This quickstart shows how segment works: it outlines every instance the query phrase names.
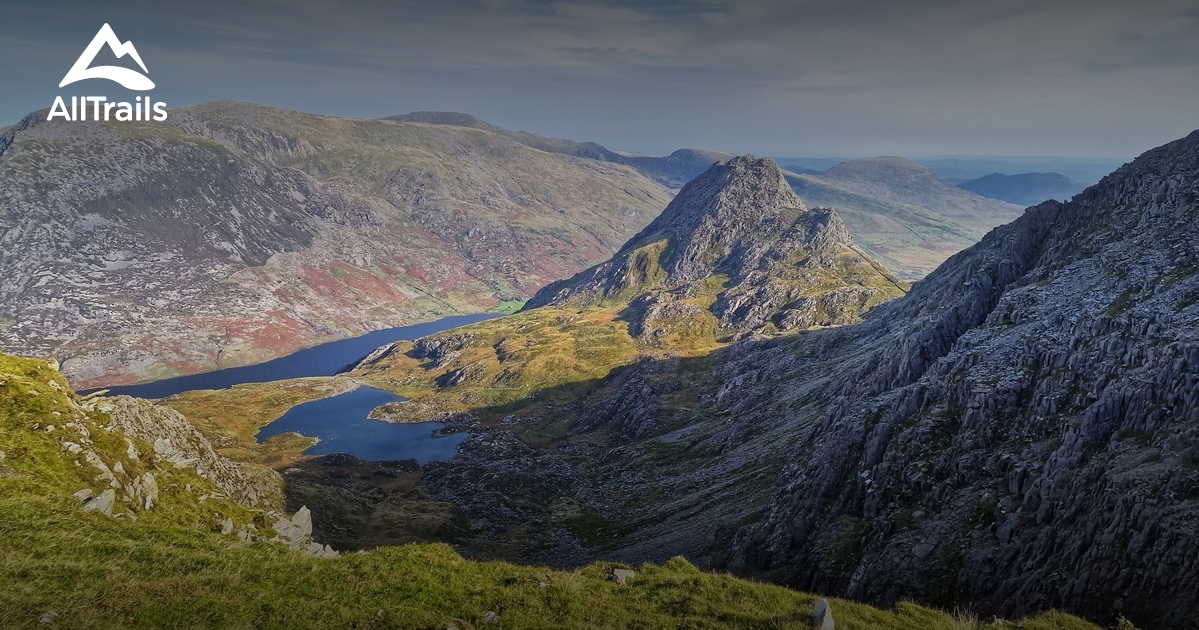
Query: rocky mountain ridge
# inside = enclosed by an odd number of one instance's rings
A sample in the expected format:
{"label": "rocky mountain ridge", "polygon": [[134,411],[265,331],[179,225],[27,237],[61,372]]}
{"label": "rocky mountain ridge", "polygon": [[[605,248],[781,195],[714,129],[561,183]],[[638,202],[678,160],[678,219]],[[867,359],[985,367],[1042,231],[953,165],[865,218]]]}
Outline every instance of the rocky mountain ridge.
{"label": "rocky mountain ridge", "polygon": [[[842,331],[847,359],[838,367],[809,367],[800,362],[766,363],[746,355],[724,369],[753,375],[760,384],[729,393],[731,403],[770,396],[765,387],[788,389],[803,380],[827,383],[793,440],[799,454],[784,469],[760,521],[739,530],[729,566],[772,572],[789,583],[823,587],[879,602],[911,597],[944,602],[969,601],[981,612],[1009,613],[1058,606],[1100,617],[1121,613],[1152,627],[1191,627],[1199,621],[1198,570],[1193,544],[1199,508],[1193,455],[1199,373],[1199,310],[1199,132],[1147,153],[1066,204],[1046,202],[954,257],[900,300],[883,306],[863,325]],[[813,341],[796,339],[791,352],[803,352]]]}

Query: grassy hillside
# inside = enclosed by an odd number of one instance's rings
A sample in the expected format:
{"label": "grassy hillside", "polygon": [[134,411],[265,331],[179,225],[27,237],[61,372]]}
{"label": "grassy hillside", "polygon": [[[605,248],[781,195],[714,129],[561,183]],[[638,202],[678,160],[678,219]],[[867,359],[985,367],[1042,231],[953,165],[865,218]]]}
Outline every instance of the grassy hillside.
{"label": "grassy hillside", "polygon": [[[151,446],[106,430],[105,413],[88,409],[47,362],[0,355],[0,578],[0,619],[4,628],[44,627],[147,628],[178,627],[247,628],[345,627],[368,628],[804,628],[816,596],[718,574],[700,572],[680,558],[660,566],[642,565],[624,585],[606,578],[613,564],[600,562],[573,571],[465,560],[446,545],[409,545],[332,558],[313,558],[268,541],[248,543],[219,532],[223,519],[267,528],[267,512],[245,508],[223,498],[207,480],[150,456]],[[971,618],[903,603],[888,611],[835,599],[830,601],[839,629],[1000,628],[1094,630],[1098,627],[1062,614],[1048,613],[1021,621],[980,625]],[[161,482],[158,503],[148,510],[119,500],[113,516],[83,510],[73,492],[93,484],[96,470],[65,445],[85,443],[104,461],[121,464],[129,475],[156,472]]]}

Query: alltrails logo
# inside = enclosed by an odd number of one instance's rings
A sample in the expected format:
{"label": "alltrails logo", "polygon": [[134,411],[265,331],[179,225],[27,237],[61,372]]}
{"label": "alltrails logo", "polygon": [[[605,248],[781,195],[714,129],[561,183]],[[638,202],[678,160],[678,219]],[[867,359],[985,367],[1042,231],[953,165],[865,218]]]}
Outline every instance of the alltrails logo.
{"label": "alltrails logo", "polygon": [[[152,90],[156,86],[148,77],[131,69],[117,66],[89,66],[106,44],[118,59],[128,55],[148,74],[146,67],[132,42],[120,42],[110,25],[105,23],[60,83],[60,88],[85,79],[106,79],[117,83],[130,90],[145,91]],[[137,96],[133,104],[126,102],[109,102],[106,96],[72,96],[69,110],[63,97],[57,95],[47,120],[53,120],[56,116],[72,121],[88,120],[88,109],[91,105],[91,120],[144,121],[163,121],[167,120],[166,104],[162,102],[152,103],[149,97]]]}

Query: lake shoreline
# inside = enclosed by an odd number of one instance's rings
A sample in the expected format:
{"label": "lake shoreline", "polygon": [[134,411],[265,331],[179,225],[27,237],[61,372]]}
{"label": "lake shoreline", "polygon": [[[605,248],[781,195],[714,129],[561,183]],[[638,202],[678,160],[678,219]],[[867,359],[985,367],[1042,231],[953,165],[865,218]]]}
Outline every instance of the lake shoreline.
{"label": "lake shoreline", "polygon": [[379,347],[398,341],[415,339],[447,330],[503,316],[503,313],[487,312],[471,314],[446,316],[437,320],[368,332],[357,336],[328,342],[300,350],[262,363],[233,367],[133,384],[91,388],[78,390],[79,395],[87,395],[106,390],[108,396],[126,395],[156,400],[187,391],[203,389],[225,389],[239,384],[268,382],[295,378],[335,376],[347,370]]}

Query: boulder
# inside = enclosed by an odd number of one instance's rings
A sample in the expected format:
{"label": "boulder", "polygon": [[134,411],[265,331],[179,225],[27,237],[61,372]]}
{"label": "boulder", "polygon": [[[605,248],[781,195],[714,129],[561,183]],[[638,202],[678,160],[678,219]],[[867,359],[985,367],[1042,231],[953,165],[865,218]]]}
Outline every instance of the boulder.
{"label": "boulder", "polygon": [[111,516],[116,502],[116,494],[114,490],[110,488],[105,490],[97,496],[84,504],[83,509],[86,511],[97,511],[107,516]]}
{"label": "boulder", "polygon": [[635,571],[628,569],[616,568],[618,569],[612,569],[606,576],[608,580],[613,581],[619,584],[625,584],[628,579],[635,576]]}
{"label": "boulder", "polygon": [[822,598],[817,600],[810,616],[811,624],[811,628],[819,630],[834,630],[835,626],[831,609],[828,602]]}

